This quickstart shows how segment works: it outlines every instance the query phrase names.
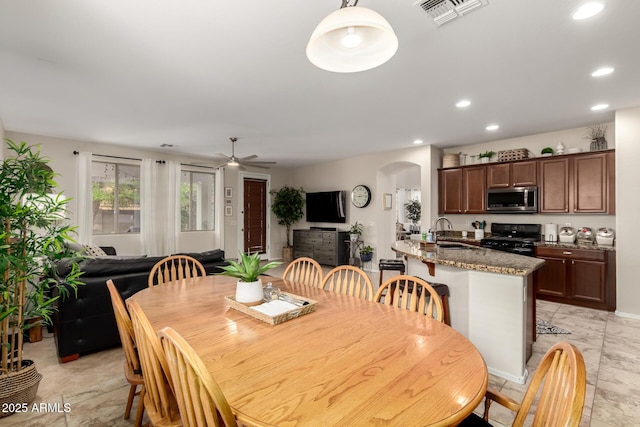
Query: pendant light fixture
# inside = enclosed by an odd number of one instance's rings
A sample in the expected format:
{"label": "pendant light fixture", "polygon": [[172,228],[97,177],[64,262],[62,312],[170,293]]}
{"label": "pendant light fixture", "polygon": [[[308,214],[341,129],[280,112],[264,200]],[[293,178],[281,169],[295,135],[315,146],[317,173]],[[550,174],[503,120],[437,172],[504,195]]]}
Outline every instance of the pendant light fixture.
{"label": "pendant light fixture", "polygon": [[306,49],[307,56],[311,63],[324,70],[343,73],[359,72],[374,68],[385,63],[396,53],[398,46],[398,40],[389,23],[378,13],[370,9],[357,6],[358,0],[350,5],[348,0],[342,0],[342,4],[340,9],[330,14],[320,22],[312,34]]}

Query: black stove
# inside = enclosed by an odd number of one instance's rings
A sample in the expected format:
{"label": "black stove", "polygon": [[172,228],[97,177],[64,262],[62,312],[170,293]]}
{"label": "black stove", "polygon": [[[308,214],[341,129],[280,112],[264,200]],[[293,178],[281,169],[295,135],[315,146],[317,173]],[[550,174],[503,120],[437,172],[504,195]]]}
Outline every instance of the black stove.
{"label": "black stove", "polygon": [[497,223],[491,223],[491,236],[481,240],[481,246],[487,248],[528,256],[534,256],[535,250],[535,242],[540,241],[541,231],[541,224],[519,224]]}

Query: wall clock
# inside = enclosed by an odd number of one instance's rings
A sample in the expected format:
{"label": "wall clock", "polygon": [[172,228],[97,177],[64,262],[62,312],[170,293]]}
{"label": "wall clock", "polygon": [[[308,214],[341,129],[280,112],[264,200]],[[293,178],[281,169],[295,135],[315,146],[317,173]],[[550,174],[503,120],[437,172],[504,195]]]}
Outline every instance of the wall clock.
{"label": "wall clock", "polygon": [[371,198],[371,191],[368,186],[364,185],[358,185],[353,188],[351,195],[351,200],[354,206],[359,208],[363,208],[370,204]]}

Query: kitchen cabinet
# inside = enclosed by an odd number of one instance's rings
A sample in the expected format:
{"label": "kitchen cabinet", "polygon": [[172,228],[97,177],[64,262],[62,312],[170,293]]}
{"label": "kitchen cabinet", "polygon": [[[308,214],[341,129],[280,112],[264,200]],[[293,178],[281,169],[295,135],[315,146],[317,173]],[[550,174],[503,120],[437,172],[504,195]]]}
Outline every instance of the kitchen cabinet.
{"label": "kitchen cabinet", "polygon": [[610,181],[615,179],[614,171],[610,170],[615,164],[614,152],[576,156],[573,160],[573,211],[577,213],[614,213],[615,205],[613,198],[615,192],[610,190]]}
{"label": "kitchen cabinet", "polygon": [[561,157],[538,161],[540,178],[539,187],[539,199],[538,201],[540,213],[569,213],[569,157]]}
{"label": "kitchen cabinet", "polygon": [[486,213],[486,191],[490,188],[500,188],[538,186],[538,212],[555,214],[596,213],[615,214],[615,150],[604,151],[562,155],[482,165],[439,169],[439,214],[473,214]]}
{"label": "kitchen cabinet", "polygon": [[516,187],[533,186],[537,185],[537,162],[534,160],[523,161],[499,163],[487,165],[487,188],[503,188]]}
{"label": "kitchen cabinet", "polygon": [[442,214],[459,214],[464,213],[473,214],[486,212],[486,168],[482,166],[473,167],[442,169],[439,172],[439,212]]}
{"label": "kitchen cabinet", "polygon": [[615,151],[571,155],[539,160],[539,213],[615,213]]}
{"label": "kitchen cabinet", "polygon": [[556,247],[547,247],[537,246],[535,252],[537,258],[545,259],[545,265],[534,273],[534,279],[536,290],[536,297],[539,299],[612,311],[615,310],[615,251],[609,251],[593,249],[579,249]]}

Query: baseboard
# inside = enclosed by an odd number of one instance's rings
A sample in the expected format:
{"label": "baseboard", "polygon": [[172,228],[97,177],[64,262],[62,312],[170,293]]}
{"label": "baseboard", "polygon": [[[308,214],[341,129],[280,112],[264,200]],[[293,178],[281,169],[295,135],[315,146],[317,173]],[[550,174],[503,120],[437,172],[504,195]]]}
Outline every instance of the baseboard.
{"label": "baseboard", "polygon": [[501,371],[490,367],[488,367],[488,372],[491,374],[505,379],[519,384],[525,384],[528,376],[528,370],[525,370],[522,376],[515,376]]}
{"label": "baseboard", "polygon": [[636,319],[640,320],[640,315],[636,314],[621,312],[617,310],[614,313],[615,315],[620,317]]}

